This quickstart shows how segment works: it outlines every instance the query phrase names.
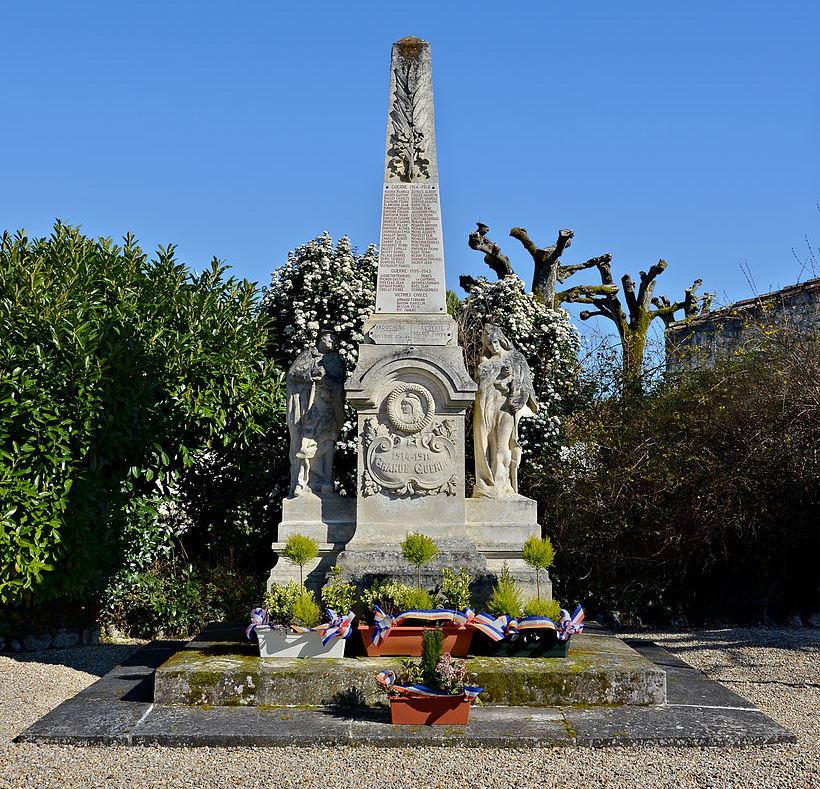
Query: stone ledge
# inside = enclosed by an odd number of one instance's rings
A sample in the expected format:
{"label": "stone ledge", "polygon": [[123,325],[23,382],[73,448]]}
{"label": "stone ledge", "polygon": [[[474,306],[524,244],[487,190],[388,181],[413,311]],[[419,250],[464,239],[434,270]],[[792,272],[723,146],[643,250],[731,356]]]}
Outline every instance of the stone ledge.
{"label": "stone ledge", "polygon": [[[157,669],[155,677],[155,703],[165,705],[305,707],[345,706],[368,707],[383,705],[385,700],[374,680],[374,674],[383,669],[400,670],[401,658],[287,659],[263,660],[254,654],[255,646],[198,641],[179,651]],[[468,671],[476,674],[476,682],[483,687],[482,702],[488,706],[657,705],[666,701],[666,677],[664,672],[615,637],[583,634],[573,638],[568,658],[505,658],[473,657],[468,659]]]}
{"label": "stone ledge", "polygon": [[[475,707],[468,726],[391,726],[386,708],[359,708],[355,711],[224,707],[164,706],[151,704],[150,672],[178,647],[173,642],[153,642],[139,650],[126,662],[40,719],[16,738],[16,742],[83,745],[102,744],[188,747],[307,746],[321,743],[404,748],[409,745],[495,747],[715,746],[742,746],[797,742],[796,736],[744,701],[725,688],[653,644],[635,644],[642,653],[676,673],[677,681],[670,691],[669,704],[649,707],[633,706],[588,708],[556,707]],[[743,708],[719,706],[736,699]]]}

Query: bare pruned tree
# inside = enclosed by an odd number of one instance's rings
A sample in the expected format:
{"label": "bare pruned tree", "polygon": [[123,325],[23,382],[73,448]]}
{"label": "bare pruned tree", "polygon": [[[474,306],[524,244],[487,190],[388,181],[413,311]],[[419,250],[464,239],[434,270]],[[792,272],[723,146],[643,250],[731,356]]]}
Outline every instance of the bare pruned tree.
{"label": "bare pruned tree", "polygon": [[[621,288],[614,281],[611,268],[612,255],[608,253],[592,258],[581,264],[563,265],[560,258],[570,245],[575,232],[568,229],[560,230],[555,244],[541,248],[536,246],[525,229],[516,227],[509,234],[521,243],[534,260],[532,292],[546,304],[557,308],[562,302],[591,304],[595,309],[581,311],[580,318],[585,321],[594,316],[604,316],[614,323],[619,335],[622,349],[624,389],[638,387],[650,323],[658,317],[667,325],[675,320],[675,313],[681,310],[689,317],[709,310],[712,294],[697,297],[696,292],[702,282],[699,278],[685,292],[683,300],[672,302],[664,296],[653,297],[656,279],[668,266],[662,258],[646,272],[640,272],[638,287],[628,273],[621,278]],[[484,260],[500,279],[515,273],[509,260],[488,236],[489,226],[479,222],[476,230],[469,235],[468,244],[471,248],[484,253]],[[557,287],[579,271],[596,268],[602,283],[576,286],[558,291]],[[473,277],[462,276],[459,283],[468,292],[477,283]],[[617,294],[622,288],[626,308]]]}

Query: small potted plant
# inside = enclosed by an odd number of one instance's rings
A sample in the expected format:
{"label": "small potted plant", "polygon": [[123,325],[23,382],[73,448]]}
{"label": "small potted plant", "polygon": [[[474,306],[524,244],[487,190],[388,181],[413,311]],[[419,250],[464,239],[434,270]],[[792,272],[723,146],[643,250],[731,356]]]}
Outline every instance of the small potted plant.
{"label": "small potted plant", "polygon": [[380,672],[375,678],[388,694],[392,724],[429,725],[441,724],[466,725],[469,721],[470,706],[482,689],[465,683],[467,675],[465,661],[443,651],[444,634],[438,629],[427,629],[423,635],[420,665],[408,660],[404,662],[398,677],[391,671]]}
{"label": "small potted plant", "polygon": [[[420,579],[418,575],[416,588],[393,581],[376,581],[361,597],[364,614],[372,622],[359,624],[365,654],[370,657],[381,656],[421,656],[422,634],[434,624],[440,627],[444,635],[444,650],[457,657],[467,656],[473,634],[473,628],[466,625],[467,617],[459,612],[469,604],[469,576],[464,570],[457,574],[445,568],[439,605],[428,592],[420,588]],[[425,554],[411,548],[408,553],[417,558]]]}
{"label": "small potted plant", "polygon": [[[498,622],[506,636],[503,640],[487,641],[480,646],[482,654],[499,656],[538,657],[566,657],[569,644],[569,637],[574,633],[582,631],[583,611],[579,605],[572,617],[561,608],[557,600],[545,600],[540,598],[540,585],[537,581],[538,595],[525,603],[506,564],[500,573],[487,605],[490,611],[499,617]],[[527,554],[542,566],[537,571],[544,568],[543,562],[548,552],[540,546],[531,546]]]}
{"label": "small potted plant", "polygon": [[[272,585],[265,597],[265,607],[254,609],[251,614],[251,622],[246,631],[247,638],[257,637],[261,656],[266,658],[313,657],[343,657],[346,641],[353,629],[352,623],[355,616],[349,607],[335,610],[327,606],[327,621],[321,625],[321,610],[314,595],[300,583],[292,581],[285,585]],[[290,536],[283,554],[287,560],[299,565],[302,580],[304,564],[318,554],[318,545],[310,538],[299,534]],[[340,582],[322,598],[334,597],[337,604],[347,601],[338,587]],[[340,578],[338,571],[331,580]]]}
{"label": "small potted plant", "polygon": [[[368,657],[385,656],[421,656],[422,633],[433,624],[443,622],[447,635],[447,647],[466,656],[466,647],[458,641],[459,627],[452,624],[452,612],[436,609],[434,599],[427,591],[389,580],[375,582],[361,594],[361,606],[370,622],[358,624],[365,653]],[[465,629],[461,628],[462,640]]]}

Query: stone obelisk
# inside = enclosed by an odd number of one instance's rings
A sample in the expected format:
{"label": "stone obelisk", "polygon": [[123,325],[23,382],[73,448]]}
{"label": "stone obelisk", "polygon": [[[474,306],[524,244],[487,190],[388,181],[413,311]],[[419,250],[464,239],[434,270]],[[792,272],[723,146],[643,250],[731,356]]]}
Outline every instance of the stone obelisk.
{"label": "stone obelisk", "polygon": [[[435,140],[430,47],[425,41],[406,37],[392,46],[376,309],[365,325],[357,367],[346,383],[347,400],[357,409],[359,442],[355,533],[338,560],[348,576],[385,575],[399,577],[412,569],[401,561],[398,546],[409,531],[421,531],[436,540],[442,553],[437,564],[482,572],[486,564],[467,534],[465,522],[465,410],[474,400],[476,386],[467,373],[458,339],[457,324],[447,313],[437,161]],[[441,568],[434,565],[429,571],[437,576]]]}

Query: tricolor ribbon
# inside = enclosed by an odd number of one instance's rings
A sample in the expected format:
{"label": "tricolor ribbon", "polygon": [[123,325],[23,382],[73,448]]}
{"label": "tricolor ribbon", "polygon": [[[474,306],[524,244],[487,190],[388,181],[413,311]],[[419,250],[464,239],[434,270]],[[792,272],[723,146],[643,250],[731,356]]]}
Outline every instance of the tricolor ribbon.
{"label": "tricolor ribbon", "polygon": [[472,627],[484,633],[494,641],[502,641],[505,635],[504,630],[506,623],[506,617],[501,617],[495,618],[491,615],[485,612],[477,614],[471,609],[467,608],[464,613],[459,615],[458,623],[464,626]]}
{"label": "tricolor ribbon", "polygon": [[374,624],[371,636],[371,643],[377,646],[384,640],[395,623],[394,617],[384,613],[379,606],[374,605]]}
{"label": "tricolor ribbon", "polygon": [[571,635],[583,632],[583,622],[585,615],[582,607],[579,604],[571,617],[566,609],[561,609],[561,620],[558,629],[558,640],[563,641],[568,640]]}
{"label": "tricolor ribbon", "polygon": [[330,621],[316,629],[321,633],[323,646],[327,644],[331,639],[336,638],[348,639],[352,631],[352,623],[355,618],[355,614],[350,610],[345,616],[339,616],[331,609],[326,609]]}
{"label": "tricolor ribbon", "polygon": [[250,618],[250,623],[245,631],[246,638],[251,639],[252,634],[258,626],[267,626],[269,623],[268,611],[263,608],[255,608],[251,611]]}
{"label": "tricolor ribbon", "polygon": [[456,622],[462,625],[466,620],[464,615],[456,611],[447,609],[411,609],[392,616],[383,612],[379,606],[374,605],[374,624],[371,636],[371,642],[377,646],[386,638],[392,628],[399,625],[407,619],[411,619],[432,622]]}
{"label": "tricolor ribbon", "polygon": [[461,694],[452,694],[445,691],[436,690],[420,684],[405,686],[395,684],[396,676],[394,672],[388,670],[376,673],[376,680],[385,690],[408,697],[463,697],[471,700],[476,698],[482,691],[482,687],[465,685]]}
{"label": "tricolor ribbon", "polygon": [[558,640],[565,641],[569,639],[571,635],[583,632],[584,611],[579,604],[571,617],[566,609],[561,609],[561,618],[558,624],[548,617],[537,616],[507,619],[504,631],[506,635],[512,635],[527,630],[550,629],[556,631]]}

